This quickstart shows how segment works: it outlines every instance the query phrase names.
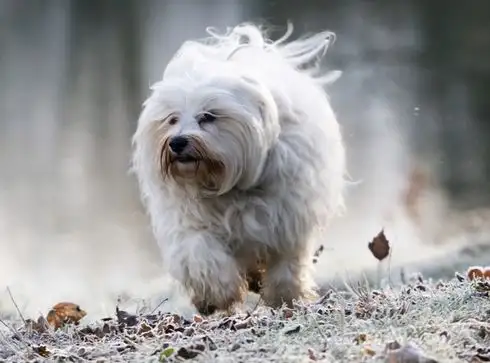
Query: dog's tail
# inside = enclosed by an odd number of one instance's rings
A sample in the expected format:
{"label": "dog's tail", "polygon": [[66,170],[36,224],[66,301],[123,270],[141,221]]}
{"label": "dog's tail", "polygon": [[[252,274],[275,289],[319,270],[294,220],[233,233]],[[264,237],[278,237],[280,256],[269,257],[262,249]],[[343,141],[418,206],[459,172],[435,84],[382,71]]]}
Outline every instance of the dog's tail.
{"label": "dog's tail", "polygon": [[331,83],[340,77],[341,71],[335,71],[324,74],[320,74],[320,62],[325,55],[330,45],[334,43],[336,38],[335,33],[328,31],[324,31],[297,39],[293,41],[288,41],[293,33],[293,25],[288,22],[285,34],[277,40],[273,41],[269,38],[266,29],[250,23],[244,23],[228,30],[224,35],[218,34],[214,28],[208,28],[207,31],[212,37],[211,42],[218,43],[225,48],[229,49],[228,58],[230,58],[241,49],[252,47],[260,48],[267,51],[276,52],[292,66],[315,77],[318,82],[323,83]]}

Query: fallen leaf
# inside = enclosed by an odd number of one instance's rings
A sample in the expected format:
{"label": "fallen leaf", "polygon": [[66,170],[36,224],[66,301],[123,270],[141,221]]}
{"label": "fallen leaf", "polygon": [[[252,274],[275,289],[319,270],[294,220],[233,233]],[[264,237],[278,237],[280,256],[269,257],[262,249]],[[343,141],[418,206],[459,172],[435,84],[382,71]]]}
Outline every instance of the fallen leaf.
{"label": "fallen leaf", "polygon": [[320,257],[324,250],[324,246],[322,245],[320,245],[314,253],[313,262],[315,265],[318,261],[319,256]]}
{"label": "fallen leaf", "polygon": [[285,319],[289,319],[293,317],[294,313],[294,310],[289,308],[285,308],[284,310],[283,308],[283,316]]}
{"label": "fallen leaf", "polygon": [[238,330],[245,329],[251,326],[252,325],[252,321],[250,317],[240,322],[238,322],[233,325],[234,327],[234,329]]}
{"label": "fallen leaf", "polygon": [[490,267],[485,267],[483,271],[483,277],[486,279],[490,279]]}
{"label": "fallen leaf", "polygon": [[199,315],[194,315],[193,317],[193,321],[197,323],[199,323],[203,322],[204,319]]}
{"label": "fallen leaf", "polygon": [[177,352],[177,356],[184,359],[192,359],[198,356],[199,354],[205,350],[205,346],[202,344],[196,344],[187,348],[185,347],[181,347]]}
{"label": "fallen leaf", "polygon": [[295,327],[290,329],[286,329],[284,332],[285,335],[290,335],[296,333],[298,333],[300,331],[301,327],[302,326],[298,325]]}
{"label": "fallen leaf", "polygon": [[369,345],[365,345],[362,349],[362,353],[363,355],[374,356],[376,355],[376,351]]}
{"label": "fallen leaf", "polygon": [[49,357],[51,353],[48,350],[45,345],[42,345],[38,346],[34,346],[32,347],[33,351],[42,357],[45,358]]}
{"label": "fallen leaf", "polygon": [[117,307],[116,308],[116,314],[119,325],[129,327],[134,326],[138,324],[138,317],[125,311],[121,310]]}
{"label": "fallen leaf", "polygon": [[366,342],[367,340],[367,335],[364,333],[362,333],[358,335],[354,340],[355,343],[359,345]]}
{"label": "fallen leaf", "polygon": [[195,329],[192,327],[188,327],[187,329],[186,327],[183,333],[184,336],[188,336],[188,337],[192,336],[195,332]]}
{"label": "fallen leaf", "polygon": [[79,305],[73,303],[67,302],[60,302],[53,307],[48,313],[46,319],[47,321],[55,330],[60,328],[66,324],[73,324],[77,325],[82,318],[86,316],[86,312],[81,309]]}
{"label": "fallen leaf", "polygon": [[468,279],[468,280],[472,281],[476,279],[480,279],[483,278],[484,275],[483,268],[479,266],[473,266],[469,267],[466,274]]}
{"label": "fallen leaf", "polygon": [[389,254],[390,250],[390,245],[384,233],[384,230],[381,230],[373,239],[368,245],[369,250],[371,251],[374,257],[380,261],[384,260]]}
{"label": "fallen leaf", "polygon": [[161,362],[165,362],[167,358],[168,358],[174,354],[175,350],[174,348],[170,347],[169,347],[165,349],[160,353],[159,361]]}
{"label": "fallen leaf", "polygon": [[152,327],[145,322],[142,322],[139,327],[137,334],[143,336],[147,338],[154,337],[154,335],[152,331]]}

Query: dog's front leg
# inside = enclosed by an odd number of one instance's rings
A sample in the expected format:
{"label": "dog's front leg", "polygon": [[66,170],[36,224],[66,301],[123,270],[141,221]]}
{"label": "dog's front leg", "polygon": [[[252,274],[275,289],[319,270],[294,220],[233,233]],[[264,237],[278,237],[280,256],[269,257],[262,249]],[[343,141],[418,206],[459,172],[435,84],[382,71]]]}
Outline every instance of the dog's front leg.
{"label": "dog's front leg", "polygon": [[183,284],[191,296],[193,304],[201,314],[210,314],[217,310],[227,310],[237,303],[242,303],[246,293],[246,281],[244,275],[239,269],[237,262],[228,252],[225,246],[210,233],[190,233],[186,231],[183,239],[167,250],[165,259],[171,275]]}
{"label": "dog's front leg", "polygon": [[316,296],[314,283],[311,276],[310,268],[311,260],[310,256],[302,253],[295,254],[293,253],[286,253],[273,255],[267,265],[262,296],[267,305],[275,307],[280,307],[284,302],[287,306],[292,307],[293,301],[303,299],[310,300]]}

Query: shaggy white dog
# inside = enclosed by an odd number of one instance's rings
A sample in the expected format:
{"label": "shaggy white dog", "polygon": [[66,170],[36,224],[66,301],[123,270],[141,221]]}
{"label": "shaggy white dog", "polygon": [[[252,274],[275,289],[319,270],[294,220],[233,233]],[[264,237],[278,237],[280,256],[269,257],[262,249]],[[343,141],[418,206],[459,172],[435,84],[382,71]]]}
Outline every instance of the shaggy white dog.
{"label": "shaggy white dog", "polygon": [[322,86],[329,78],[319,72],[318,62],[333,39],[333,33],[323,32],[288,43],[292,28],[279,41],[271,42],[260,27],[248,23],[231,29],[223,36],[209,29],[210,38],[185,42],[167,66],[162,80],[152,86],[152,94],[145,102],[134,137],[133,169],[137,176],[143,200],[151,218],[154,234],[160,248],[168,273],[184,285],[200,313],[210,313],[217,309],[227,309],[243,300],[247,290],[249,275],[263,278],[260,292],[266,304],[277,306],[314,295],[314,284],[311,277],[312,256],[316,232],[342,206],[345,170],[345,155],[340,129]]}

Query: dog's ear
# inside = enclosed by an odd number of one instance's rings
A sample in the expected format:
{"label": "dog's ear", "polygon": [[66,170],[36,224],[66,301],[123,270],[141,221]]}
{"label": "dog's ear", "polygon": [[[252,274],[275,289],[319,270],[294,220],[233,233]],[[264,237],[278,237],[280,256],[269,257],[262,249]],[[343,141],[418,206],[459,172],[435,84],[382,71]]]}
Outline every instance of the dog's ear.
{"label": "dog's ear", "polygon": [[247,75],[243,75],[242,78],[244,82],[248,84],[251,88],[255,90],[254,94],[256,95],[254,102],[260,113],[261,118],[264,120],[272,118],[277,118],[277,109],[273,98],[269,91],[261,84],[253,78]]}

